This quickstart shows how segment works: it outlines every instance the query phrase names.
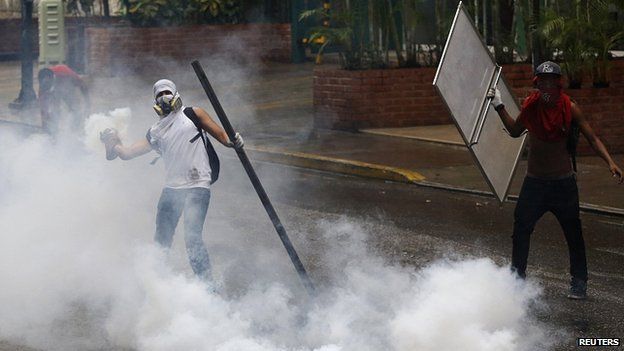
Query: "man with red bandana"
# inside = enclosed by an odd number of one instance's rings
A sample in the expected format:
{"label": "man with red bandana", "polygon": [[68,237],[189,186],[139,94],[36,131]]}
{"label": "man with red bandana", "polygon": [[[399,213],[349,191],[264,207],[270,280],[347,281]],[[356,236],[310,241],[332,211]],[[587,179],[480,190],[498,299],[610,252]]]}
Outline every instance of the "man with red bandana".
{"label": "man with red bandana", "polygon": [[519,117],[514,120],[507,112],[497,89],[491,89],[488,95],[492,100],[492,104],[512,137],[519,137],[528,129],[529,147],[528,168],[514,213],[514,226],[512,238],[512,268],[520,277],[525,278],[531,235],[538,220],[548,211],[553,213],[562,227],[569,250],[571,282],[568,298],[575,299],[586,299],[587,269],[584,241],[582,235],[579,213],[579,199],[575,173],[568,144],[573,123],[577,125],[594,150],[607,164],[612,175],[621,184],[624,180],[622,172],[612,159],[604,145],[596,135],[576,103],[562,91],[561,70],[556,63],[547,61],[537,67],[534,80],[537,90],[524,100]]}

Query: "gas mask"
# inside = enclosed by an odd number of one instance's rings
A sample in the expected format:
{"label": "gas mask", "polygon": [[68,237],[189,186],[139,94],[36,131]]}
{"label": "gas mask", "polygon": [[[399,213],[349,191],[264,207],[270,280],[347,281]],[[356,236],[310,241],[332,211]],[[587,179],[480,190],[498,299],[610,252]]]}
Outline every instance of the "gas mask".
{"label": "gas mask", "polygon": [[179,110],[182,105],[182,102],[180,98],[178,93],[173,94],[166,94],[162,95],[155,100],[155,104],[153,107],[155,111],[160,117],[164,117],[170,114],[171,112]]}
{"label": "gas mask", "polygon": [[[177,111],[182,107],[182,102],[179,94],[175,85],[172,81],[165,79],[161,79],[154,84],[154,96],[155,104],[153,107],[158,116],[162,118],[168,115],[172,112]],[[161,95],[164,91],[166,93]]]}

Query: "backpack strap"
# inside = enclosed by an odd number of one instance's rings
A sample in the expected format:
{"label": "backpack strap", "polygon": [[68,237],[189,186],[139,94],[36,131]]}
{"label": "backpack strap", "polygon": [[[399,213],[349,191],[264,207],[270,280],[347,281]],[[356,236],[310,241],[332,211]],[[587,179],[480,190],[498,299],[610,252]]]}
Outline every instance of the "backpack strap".
{"label": "backpack strap", "polygon": [[220,170],[220,162],[217,154],[215,150],[208,137],[205,135],[198,117],[194,111],[192,107],[186,107],[183,112],[193,123],[196,127],[199,133],[189,140],[190,144],[198,140],[197,139],[201,138],[207,152],[210,166],[211,168],[211,184],[215,183],[218,179]]}

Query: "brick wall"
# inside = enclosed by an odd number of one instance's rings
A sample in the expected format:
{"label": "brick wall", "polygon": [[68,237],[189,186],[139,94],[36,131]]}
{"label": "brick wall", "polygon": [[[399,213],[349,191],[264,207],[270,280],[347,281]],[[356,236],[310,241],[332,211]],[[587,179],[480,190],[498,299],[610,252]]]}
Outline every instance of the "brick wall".
{"label": "brick wall", "polygon": [[160,68],[164,64],[176,61],[204,58],[217,58],[225,60],[235,60],[243,63],[260,59],[289,62],[291,58],[290,24],[240,24],[238,25],[200,25],[160,28],[116,27],[110,28],[90,28],[86,29],[87,45],[87,72],[96,75],[113,75],[131,72],[141,72]]}
{"label": "brick wall", "polygon": [[[393,69],[360,71],[349,71],[336,69],[316,68],[314,74],[314,92],[315,126],[321,128],[352,130],[375,127],[402,127],[453,123],[450,116],[432,84],[436,68]],[[580,89],[568,89],[565,91],[578,102],[591,124],[611,152],[624,153],[624,60],[615,60],[611,72],[611,88],[599,89],[589,87]],[[532,67],[527,64],[503,66],[503,75],[513,89],[520,102],[532,91]],[[587,153],[591,149],[583,139],[579,147],[580,153]]]}
{"label": "brick wall", "polygon": [[[613,153],[624,153],[624,86],[605,89],[592,89],[588,88],[571,90],[566,91],[580,106],[593,129],[606,146],[609,151]],[[590,153],[591,149],[585,139],[581,137],[581,142],[579,145],[579,153],[584,154]]]}
{"label": "brick wall", "polygon": [[[3,40],[0,40],[0,54],[7,57],[11,56],[18,57],[20,50],[21,26],[21,19],[2,19],[0,22],[0,32],[3,33]],[[38,53],[38,22],[35,18],[33,21],[33,36],[32,40],[34,50]]]}
{"label": "brick wall", "polygon": [[[67,52],[66,63],[80,73],[84,73],[85,59],[85,38],[84,36],[85,28],[92,26],[110,26],[119,25],[126,22],[120,17],[91,17],[87,18],[79,17],[65,17],[65,23],[67,38],[66,42],[67,48]],[[21,36],[21,19],[0,19],[0,32],[3,33],[3,37],[0,41],[0,58],[10,60],[19,60],[21,44],[20,40]],[[34,18],[32,26],[33,33],[32,40],[33,56],[38,57],[39,48],[38,18]]]}
{"label": "brick wall", "polygon": [[398,127],[420,125],[445,124],[450,122],[448,113],[431,83],[435,74],[434,68],[351,71],[321,68],[314,71],[314,93],[315,123],[316,127],[350,130],[373,127]]}
{"label": "brick wall", "polygon": [[624,58],[622,58],[614,61],[611,67],[610,74],[611,86],[614,87],[624,87]]}

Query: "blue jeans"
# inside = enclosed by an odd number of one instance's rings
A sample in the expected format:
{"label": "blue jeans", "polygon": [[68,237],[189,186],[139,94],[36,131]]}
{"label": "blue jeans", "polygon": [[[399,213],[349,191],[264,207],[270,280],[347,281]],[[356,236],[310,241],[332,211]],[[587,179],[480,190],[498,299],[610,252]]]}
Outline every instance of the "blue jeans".
{"label": "blue jeans", "polygon": [[548,211],[553,213],[561,226],[568,246],[570,265],[570,275],[587,282],[587,268],[585,248],[579,215],[579,198],[575,175],[561,179],[551,180],[540,179],[527,176],[524,181],[515,210],[514,228],[512,238],[513,245],[512,254],[512,267],[520,277],[525,277],[530,243],[530,237],[538,220]]}
{"label": "blue jeans", "polygon": [[183,211],[184,213],[184,220],[186,249],[192,269],[197,276],[206,280],[211,280],[211,275],[210,262],[207,250],[202,238],[203,228],[210,200],[210,190],[205,188],[180,189],[164,188],[160,197],[156,219],[156,228],[155,241],[159,243],[162,247],[169,248],[171,247],[176,226]]}

